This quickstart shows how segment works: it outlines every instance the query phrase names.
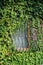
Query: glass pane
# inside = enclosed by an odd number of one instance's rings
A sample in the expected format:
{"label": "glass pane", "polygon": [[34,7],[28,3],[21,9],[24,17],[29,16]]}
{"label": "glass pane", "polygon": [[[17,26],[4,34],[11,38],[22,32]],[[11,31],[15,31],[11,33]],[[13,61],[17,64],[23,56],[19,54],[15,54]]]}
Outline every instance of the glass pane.
{"label": "glass pane", "polygon": [[25,23],[26,24],[22,24],[24,25],[19,28],[19,30],[18,28],[14,34],[12,34],[13,45],[14,44],[16,48],[16,49],[21,48],[28,48],[28,44],[27,35],[27,23]]}

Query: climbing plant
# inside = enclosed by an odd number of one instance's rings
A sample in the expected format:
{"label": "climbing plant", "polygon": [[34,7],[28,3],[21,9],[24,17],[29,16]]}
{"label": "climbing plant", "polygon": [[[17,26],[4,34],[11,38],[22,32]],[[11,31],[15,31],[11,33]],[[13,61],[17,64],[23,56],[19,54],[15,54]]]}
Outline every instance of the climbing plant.
{"label": "climbing plant", "polygon": [[[43,49],[42,47],[43,47],[42,35],[43,37],[43,28],[42,30],[42,34],[40,30],[41,30],[40,25],[42,19],[43,22],[43,0],[0,0],[0,51],[1,55],[0,53],[1,59],[1,65],[7,65],[5,64],[10,65],[15,65],[13,64],[18,65],[25,65],[23,64],[28,65],[33,65],[31,64],[35,65],[36,62],[37,64],[38,65],[40,64],[38,63],[43,57],[42,58],[43,54],[43,51],[42,53]],[[28,52],[26,51],[27,52],[22,52],[18,53],[15,49],[13,45],[12,46],[11,34],[17,30],[19,28],[23,26],[23,22],[24,23],[31,21],[31,25],[30,26],[31,28],[35,28],[36,29],[38,34],[37,35],[37,42],[35,43],[36,42],[32,40],[34,39],[31,39],[30,44],[30,48]],[[36,46],[34,46],[34,43],[38,45]],[[34,34],[32,33],[31,33],[32,35]],[[36,50],[36,54],[35,52]],[[16,55],[15,53],[16,51]],[[38,59],[37,57],[38,55]],[[29,60],[28,58],[29,56]],[[26,57],[26,61],[25,59]]]}

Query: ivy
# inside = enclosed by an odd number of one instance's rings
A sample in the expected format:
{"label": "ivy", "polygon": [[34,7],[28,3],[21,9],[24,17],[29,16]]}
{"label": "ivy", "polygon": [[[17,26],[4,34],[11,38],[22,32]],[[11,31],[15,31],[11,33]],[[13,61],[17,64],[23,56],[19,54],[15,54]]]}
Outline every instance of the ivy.
{"label": "ivy", "polygon": [[[43,58],[43,51],[42,53],[43,49],[43,42],[42,37],[43,35],[40,30],[42,29],[40,27],[41,19],[43,23],[43,0],[0,0],[0,53],[1,61],[0,59],[1,63],[0,61],[1,65],[40,65],[41,58],[42,60]],[[16,51],[15,47],[13,45],[11,37],[11,34],[17,32],[15,31],[21,27],[23,30],[24,23],[28,23],[30,20],[31,25],[30,26],[31,28],[30,27],[30,31],[31,29],[32,28],[35,28],[37,31],[37,40],[35,43],[31,38],[30,45],[30,49],[28,51],[24,52],[23,50],[23,52],[19,51],[21,52]],[[36,42],[37,45],[36,46],[34,45]],[[43,30],[42,31],[43,33]],[[32,36],[32,33],[31,34]]]}

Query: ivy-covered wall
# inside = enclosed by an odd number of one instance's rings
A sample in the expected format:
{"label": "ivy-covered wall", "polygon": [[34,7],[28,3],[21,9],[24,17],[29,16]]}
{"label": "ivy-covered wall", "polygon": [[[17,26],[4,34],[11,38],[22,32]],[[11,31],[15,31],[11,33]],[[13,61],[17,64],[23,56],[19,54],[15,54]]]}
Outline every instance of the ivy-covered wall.
{"label": "ivy-covered wall", "polygon": [[[42,41],[43,35],[43,28],[40,27],[41,21],[43,24],[43,1],[41,0],[0,0],[0,49],[1,63],[0,61],[1,65],[36,65],[34,64],[39,65],[41,63],[41,59],[43,59],[43,51],[42,53],[43,49],[43,39]],[[29,22],[30,20],[31,25],[30,26],[31,28],[35,28],[37,31],[37,41],[35,41],[32,39],[31,38],[30,45],[30,49],[28,51],[24,52],[17,52],[14,47],[12,43],[11,36],[12,32],[13,33],[19,28],[23,26],[23,23]],[[33,35],[33,33],[30,34]],[[37,45],[38,46],[35,45],[36,43]]]}

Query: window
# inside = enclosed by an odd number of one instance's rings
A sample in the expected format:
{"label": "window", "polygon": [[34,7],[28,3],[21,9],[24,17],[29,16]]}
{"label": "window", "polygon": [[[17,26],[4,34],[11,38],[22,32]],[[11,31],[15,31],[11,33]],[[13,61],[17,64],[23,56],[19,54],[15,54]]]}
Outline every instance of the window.
{"label": "window", "polygon": [[26,23],[28,22],[24,23],[21,27],[17,29],[15,33],[13,34],[12,35],[13,44],[14,44],[17,50],[24,50],[28,49],[29,45],[29,39],[28,35],[29,37],[28,32],[29,32],[28,27],[28,23]]}

